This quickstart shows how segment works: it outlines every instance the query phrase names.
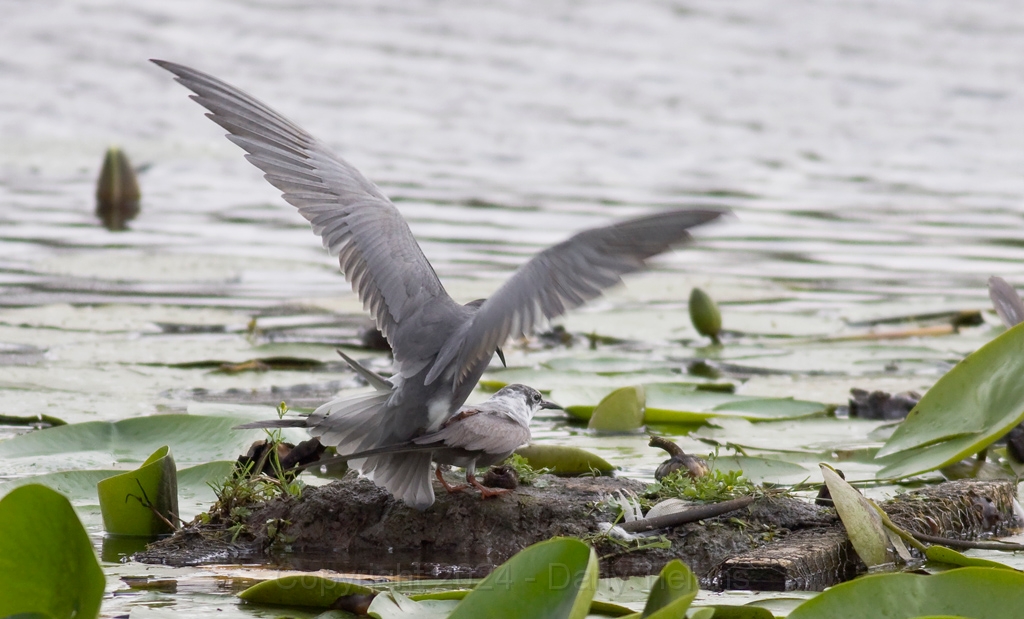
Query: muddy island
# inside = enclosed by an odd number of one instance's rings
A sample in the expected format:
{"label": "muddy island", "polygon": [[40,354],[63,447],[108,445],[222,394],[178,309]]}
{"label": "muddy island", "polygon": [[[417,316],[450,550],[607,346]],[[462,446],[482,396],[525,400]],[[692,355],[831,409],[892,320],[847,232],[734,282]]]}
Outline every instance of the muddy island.
{"label": "muddy island", "polygon": [[[593,544],[601,558],[601,575],[621,577],[655,574],[674,557],[686,562],[708,587],[770,590],[819,589],[852,577],[864,569],[832,508],[816,506],[811,500],[785,496],[763,496],[730,513],[654,532],[652,536],[629,541],[604,535],[601,523],[611,522],[617,515],[607,499],[619,491],[643,492],[645,484],[635,480],[605,477],[562,478],[544,474],[531,486],[522,486],[510,494],[485,501],[474,493],[439,494],[435,504],[423,512],[408,507],[367,481],[353,474],[324,486],[306,486],[299,497],[285,495],[243,511],[245,517],[232,524],[216,514],[206,519],[200,518],[134,556],[135,560],[176,566],[260,561],[295,569],[328,569],[366,573],[414,575],[438,578],[481,577],[531,543],[557,536],[576,536]],[[955,539],[969,539],[1005,533],[1014,524],[1012,482],[960,480],[905,493],[882,505],[896,524],[908,529]]]}

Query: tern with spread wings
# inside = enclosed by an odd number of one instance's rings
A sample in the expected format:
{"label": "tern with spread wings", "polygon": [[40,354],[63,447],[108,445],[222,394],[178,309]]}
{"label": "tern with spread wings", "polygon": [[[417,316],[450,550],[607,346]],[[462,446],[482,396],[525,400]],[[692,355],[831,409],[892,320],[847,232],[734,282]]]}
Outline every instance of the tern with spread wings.
{"label": "tern with spread wings", "polygon": [[[725,211],[710,209],[665,211],[578,233],[534,256],[488,299],[460,305],[448,295],[397,208],[371,181],[314,137],[251,96],[208,74],[175,63],[153,60],[193,93],[192,98],[210,112],[206,116],[228,131],[227,138],[247,152],[246,156],[307,220],[330,253],[338,256],[342,271],[392,347],[394,360],[391,378],[376,378],[375,393],[340,398],[326,403],[305,419],[264,421],[260,427],[303,426],[326,445],[335,446],[339,454],[350,454],[402,443],[439,431],[465,402],[495,353],[508,338],[526,335],[536,327],[600,295],[602,290],[619,283],[622,275],[643,269],[648,259],[690,239],[689,229],[720,217]],[[381,453],[352,461],[350,465],[409,505],[422,509],[434,503],[430,452]]]}

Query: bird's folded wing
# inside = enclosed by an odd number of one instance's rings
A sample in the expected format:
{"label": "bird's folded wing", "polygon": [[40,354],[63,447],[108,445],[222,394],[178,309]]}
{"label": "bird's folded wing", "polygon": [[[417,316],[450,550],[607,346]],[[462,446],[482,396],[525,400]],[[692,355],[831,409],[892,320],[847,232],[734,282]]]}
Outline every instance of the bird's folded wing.
{"label": "bird's folded wing", "polygon": [[311,223],[315,233],[322,237],[324,247],[339,258],[341,269],[391,345],[397,358],[416,358],[415,331],[398,329],[401,323],[417,310],[429,304],[445,303],[459,307],[447,294],[400,213],[374,184],[312,136],[251,96],[216,78],[188,67],[154,59],[156,64],[173,73],[181,84],[195,93],[192,98],[209,111],[208,117],[229,132],[228,138],[247,152],[246,158],[265,173],[266,180],[283,192],[283,197]]}
{"label": "bird's folded wing", "polygon": [[437,432],[412,440],[417,444],[426,443],[439,447],[462,449],[469,451],[480,451],[496,454],[510,452],[529,441],[531,436],[529,428],[504,414],[492,412],[480,412],[464,416],[457,421],[450,422]]}
{"label": "bird's folded wing", "polygon": [[508,281],[483,303],[470,324],[445,344],[426,379],[429,384],[454,363],[456,384],[460,384],[480,361],[487,358],[509,338],[526,334],[543,321],[554,318],[600,295],[603,290],[620,282],[620,276],[643,268],[647,259],[689,239],[688,229],[718,218],[725,211],[711,210],[676,210],[638,218],[582,232],[539,253],[519,269]]}

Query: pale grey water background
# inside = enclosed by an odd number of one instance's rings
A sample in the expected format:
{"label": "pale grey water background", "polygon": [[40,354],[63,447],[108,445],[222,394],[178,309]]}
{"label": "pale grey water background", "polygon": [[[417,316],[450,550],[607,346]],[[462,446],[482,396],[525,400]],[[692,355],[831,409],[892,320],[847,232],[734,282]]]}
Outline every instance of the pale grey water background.
{"label": "pale grey water background", "polygon": [[[611,3],[305,2],[60,2],[7,0],[0,29],[0,304],[122,299],[125,286],[98,286],[85,274],[54,266],[71,253],[97,247],[138,248],[151,252],[247,255],[329,263],[304,225],[164,73],[145,61],[152,56],[202,68],[250,91],[328,142],[397,200],[441,275],[504,273],[535,249],[582,227],[665,205],[719,204],[734,208],[739,220],[708,231],[699,251],[686,251],[669,261],[703,273],[748,276],[796,284],[802,290],[858,292],[867,295],[798,294],[826,307],[888,295],[983,299],[985,278],[997,273],[1022,284],[1024,220],[1024,14],[1014,2],[631,2]],[[111,234],[93,225],[91,196],[102,149],[120,143],[137,164],[153,165],[143,176],[144,209],[128,234]],[[328,267],[299,278],[273,275],[203,287],[156,277],[146,292],[186,295],[188,302],[236,305],[345,288]]]}
{"label": "pale grey water background", "polygon": [[[985,280],[996,273],[1024,287],[1024,13],[1014,1],[852,2],[438,2],[171,2],[2,0],[0,12],[0,413],[47,413],[78,421],[186,410],[190,389],[255,389],[340,378],[276,372],[228,376],[145,365],[290,353],[333,360],[333,346],[251,346],[241,334],[251,313],[298,303],[357,314],[347,286],[310,231],[167,74],[145,61],[152,56],[196,66],[247,90],[336,148],[398,203],[438,271],[461,301],[479,296],[533,252],[585,227],[668,206],[717,205],[734,209],[736,219],[700,232],[700,243],[660,261],[661,275],[570,320],[579,333],[595,328],[645,340],[695,336],[692,331],[663,334],[646,303],[675,313],[663,323],[678,331],[690,285],[701,284],[725,303],[727,327],[785,334],[832,334],[848,319],[987,306]],[[806,396],[838,402],[849,387],[927,388],[951,363],[993,336],[986,326],[961,335],[905,344],[796,346],[748,361],[785,369],[837,371],[839,378],[755,378],[740,387],[748,393]],[[142,211],[127,233],[106,232],[93,217],[93,192],[103,150],[118,143],[141,166]],[[723,439],[823,449],[866,445],[869,426],[819,420],[715,429]],[[545,418],[534,429],[539,439],[596,448],[630,474],[649,477],[658,459],[641,436],[600,439]],[[175,597],[178,608],[222,606],[223,591],[198,588]],[[510,362],[525,367],[552,356],[587,360],[585,350],[511,352]],[[226,334],[163,335],[158,322],[228,326]],[[628,358],[662,367],[667,357],[695,354],[659,343]],[[173,598],[154,594],[107,603],[107,613]],[[773,345],[756,338],[725,349],[754,356]],[[0,476],[31,474],[24,463]],[[89,532],[102,535],[93,509]],[[856,476],[871,468],[850,463]]]}

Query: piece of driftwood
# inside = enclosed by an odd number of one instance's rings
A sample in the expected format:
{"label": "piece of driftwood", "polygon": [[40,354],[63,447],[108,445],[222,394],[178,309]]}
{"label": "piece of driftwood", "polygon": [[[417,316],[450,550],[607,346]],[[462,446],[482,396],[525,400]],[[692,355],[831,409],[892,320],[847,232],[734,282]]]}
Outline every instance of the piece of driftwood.
{"label": "piece of driftwood", "polygon": [[[857,556],[841,524],[831,528],[797,532],[776,543],[727,559],[709,575],[715,588],[786,591],[791,590],[819,590],[851,578],[866,569]],[[963,540],[1007,533],[1014,524],[1013,502],[1015,485],[1008,481],[958,480],[904,493],[880,505],[900,528],[944,538]]]}

